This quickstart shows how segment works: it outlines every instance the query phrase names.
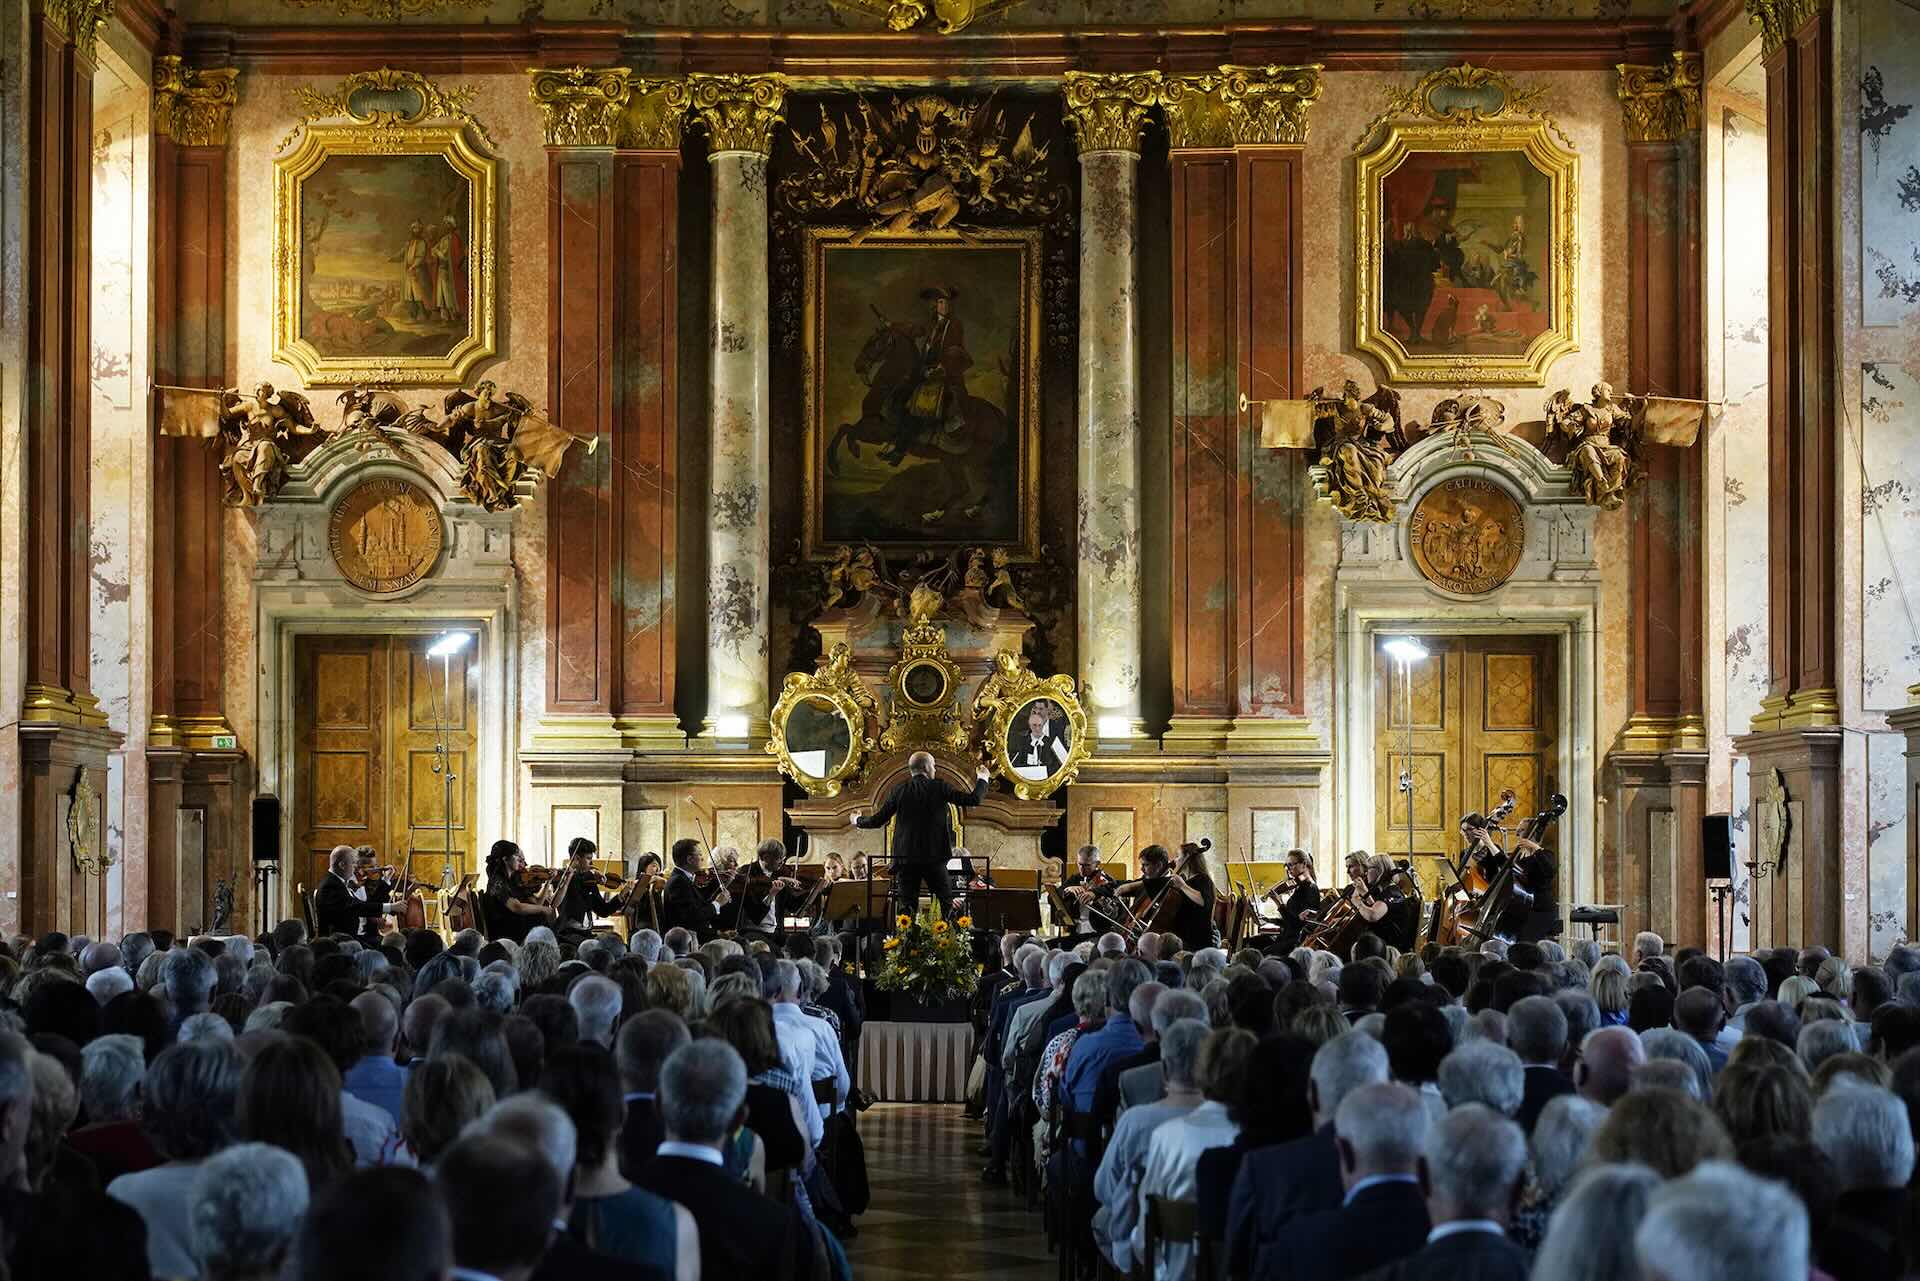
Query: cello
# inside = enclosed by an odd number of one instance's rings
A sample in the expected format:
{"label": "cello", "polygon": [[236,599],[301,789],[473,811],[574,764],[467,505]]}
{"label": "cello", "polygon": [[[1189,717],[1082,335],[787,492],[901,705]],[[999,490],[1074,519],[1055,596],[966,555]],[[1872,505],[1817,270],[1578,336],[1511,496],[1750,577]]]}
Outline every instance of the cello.
{"label": "cello", "polygon": [[[1457,911],[1454,924],[1461,935],[1483,940],[1502,934],[1499,928],[1502,917],[1513,907],[1531,902],[1532,894],[1518,885],[1518,877],[1526,852],[1517,848],[1513,854],[1504,856],[1498,867],[1489,876],[1486,889]],[[1515,830],[1516,842],[1538,844],[1548,828],[1566,812],[1569,802],[1563,794],[1553,793],[1546,808],[1524,822]]]}

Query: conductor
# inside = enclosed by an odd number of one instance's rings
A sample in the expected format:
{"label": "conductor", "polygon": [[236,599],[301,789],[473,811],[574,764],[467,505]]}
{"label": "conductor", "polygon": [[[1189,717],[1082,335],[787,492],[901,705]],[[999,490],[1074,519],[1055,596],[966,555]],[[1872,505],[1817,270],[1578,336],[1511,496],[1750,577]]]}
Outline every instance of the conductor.
{"label": "conductor", "polygon": [[893,880],[901,914],[914,915],[922,883],[943,907],[952,900],[954,892],[946,869],[953,850],[953,833],[947,810],[949,804],[969,807],[980,803],[986,795],[989,772],[981,766],[973,791],[963,792],[937,778],[934,758],[927,752],[916,752],[909,758],[909,777],[894,790],[880,809],[867,817],[856,811],[851,818],[856,827],[866,829],[880,828],[895,819]]}

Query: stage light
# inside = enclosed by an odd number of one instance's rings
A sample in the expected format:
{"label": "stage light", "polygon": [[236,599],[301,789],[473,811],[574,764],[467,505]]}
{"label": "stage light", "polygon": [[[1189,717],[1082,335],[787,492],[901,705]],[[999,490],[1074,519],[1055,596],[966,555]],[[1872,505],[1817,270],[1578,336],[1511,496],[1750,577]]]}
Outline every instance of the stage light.
{"label": "stage light", "polygon": [[446,633],[436,639],[427,651],[428,657],[441,658],[448,658],[466,648],[471,642],[472,638],[471,634],[461,631]]}
{"label": "stage light", "polygon": [[1430,656],[1429,651],[1416,639],[1409,636],[1386,641],[1382,647],[1387,654],[1401,664],[1409,665],[1424,661]]}
{"label": "stage light", "polygon": [[714,717],[714,734],[716,738],[726,740],[744,740],[749,736],[750,720],[747,715],[730,715]]}
{"label": "stage light", "polygon": [[1105,715],[1098,718],[1097,725],[1098,736],[1104,739],[1123,739],[1130,736],[1132,729],[1132,719],[1124,715]]}

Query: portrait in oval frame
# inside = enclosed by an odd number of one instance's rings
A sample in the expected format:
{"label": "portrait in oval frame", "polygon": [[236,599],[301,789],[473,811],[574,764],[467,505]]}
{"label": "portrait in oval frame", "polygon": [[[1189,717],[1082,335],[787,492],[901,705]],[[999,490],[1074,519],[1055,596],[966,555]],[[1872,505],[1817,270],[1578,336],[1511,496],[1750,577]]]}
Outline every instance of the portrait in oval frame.
{"label": "portrait in oval frame", "polygon": [[992,772],[1007,780],[1021,799],[1042,799],[1074,779],[1090,751],[1088,718],[1077,697],[1073,677],[1063,675],[1041,678],[1031,673],[1020,656],[1007,652],[995,656],[995,668],[977,690],[972,711],[983,738],[981,745]]}

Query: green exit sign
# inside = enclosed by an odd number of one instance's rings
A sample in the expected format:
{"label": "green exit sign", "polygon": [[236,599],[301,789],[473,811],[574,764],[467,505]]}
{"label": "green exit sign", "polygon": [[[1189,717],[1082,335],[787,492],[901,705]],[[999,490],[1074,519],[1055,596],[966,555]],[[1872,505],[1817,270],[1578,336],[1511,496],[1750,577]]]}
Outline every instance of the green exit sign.
{"label": "green exit sign", "polygon": [[237,750],[237,737],[233,735],[217,735],[212,737],[212,750]]}

